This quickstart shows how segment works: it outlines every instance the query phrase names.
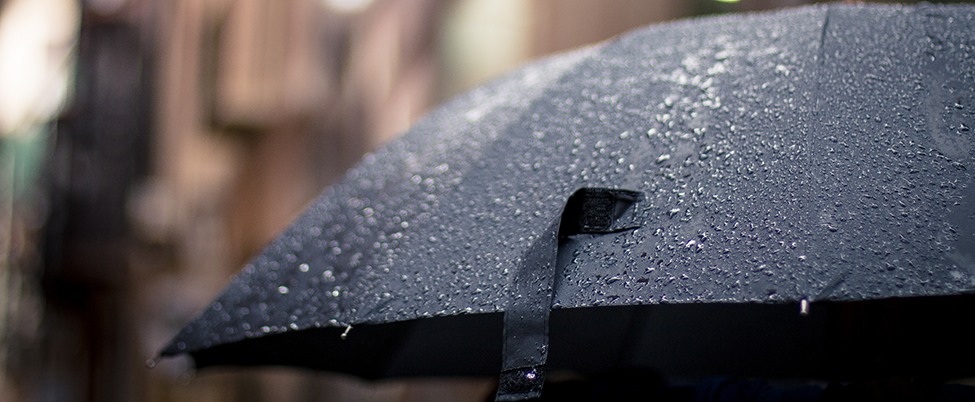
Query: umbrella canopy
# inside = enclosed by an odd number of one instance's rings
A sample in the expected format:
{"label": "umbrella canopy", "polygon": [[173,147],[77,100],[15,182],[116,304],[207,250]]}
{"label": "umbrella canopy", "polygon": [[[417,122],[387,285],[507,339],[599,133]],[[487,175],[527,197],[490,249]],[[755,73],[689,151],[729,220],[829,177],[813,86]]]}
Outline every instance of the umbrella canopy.
{"label": "umbrella canopy", "polygon": [[[213,304],[183,329],[163,351],[164,356],[190,353],[199,367],[222,364],[286,364],[341,371],[370,378],[409,375],[491,374],[503,369],[501,396],[514,398],[535,395],[542,365],[582,370],[639,358],[631,334],[649,331],[638,305],[744,303],[716,316],[748,321],[755,304],[840,302],[914,296],[960,295],[975,291],[975,32],[975,8],[968,6],[897,7],[829,5],[771,13],[705,18],[649,27],[599,45],[534,63],[445,104],[392,143],[367,156],[245,267]],[[800,320],[793,304],[771,324],[756,326],[773,335],[779,324]],[[807,337],[809,321],[782,328]],[[584,346],[559,354],[556,346],[573,344]]]}

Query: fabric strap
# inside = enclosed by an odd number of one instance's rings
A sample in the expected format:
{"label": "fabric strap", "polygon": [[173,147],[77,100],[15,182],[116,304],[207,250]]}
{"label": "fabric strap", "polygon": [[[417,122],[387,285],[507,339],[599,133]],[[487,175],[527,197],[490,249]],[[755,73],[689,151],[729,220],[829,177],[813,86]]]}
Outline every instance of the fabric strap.
{"label": "fabric strap", "polygon": [[545,376],[544,370],[548,351],[548,323],[552,302],[559,238],[581,234],[600,234],[617,232],[635,228],[620,225],[618,221],[641,197],[641,193],[627,190],[594,188],[582,188],[570,196],[561,212],[553,220],[548,227],[532,244],[524,255],[514,280],[511,298],[504,315],[503,363],[496,401],[517,401],[540,397]]}

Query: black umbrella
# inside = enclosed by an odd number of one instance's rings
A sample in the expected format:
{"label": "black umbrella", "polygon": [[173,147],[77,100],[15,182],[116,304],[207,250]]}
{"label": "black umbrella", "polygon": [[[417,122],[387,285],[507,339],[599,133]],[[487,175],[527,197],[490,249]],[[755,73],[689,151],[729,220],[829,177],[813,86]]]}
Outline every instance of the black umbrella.
{"label": "black umbrella", "polygon": [[[537,62],[454,100],[430,114],[399,139],[367,156],[246,267],[221,296],[172,340],[162,355],[191,354],[198,366],[280,364],[338,371],[370,378],[396,376],[494,374],[501,370],[500,400],[538,395],[545,366],[587,372],[621,365],[708,366],[710,360],[690,359],[715,343],[767,342],[757,349],[726,348],[725,360],[782,374],[832,375],[826,368],[896,370],[972,370],[952,357],[972,355],[952,326],[962,322],[950,308],[972,304],[970,297],[938,298],[897,308],[894,320],[876,316],[878,299],[969,294],[975,287],[975,103],[975,8],[968,6],[897,7],[829,5],[773,13],[696,19],[646,28],[597,46]],[[889,323],[873,342],[896,349],[877,352],[896,357],[860,362],[853,348],[833,347],[819,335],[846,331],[846,340],[866,336],[856,325],[836,325],[858,315]],[[807,317],[799,317],[797,303],[815,310]],[[751,366],[757,353],[773,359]],[[849,350],[853,357],[830,354],[833,350]],[[737,332],[714,339],[720,328]],[[686,331],[677,339],[663,330]]]}

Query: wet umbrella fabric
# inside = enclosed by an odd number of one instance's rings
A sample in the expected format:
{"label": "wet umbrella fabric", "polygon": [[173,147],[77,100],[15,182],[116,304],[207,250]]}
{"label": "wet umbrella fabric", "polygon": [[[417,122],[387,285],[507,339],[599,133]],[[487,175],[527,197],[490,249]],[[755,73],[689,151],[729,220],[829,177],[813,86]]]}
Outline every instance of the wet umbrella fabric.
{"label": "wet umbrella fabric", "polygon": [[[489,375],[512,368],[529,377],[542,366],[584,371],[619,364],[653,364],[602,352],[628,350],[639,305],[704,303],[757,303],[838,302],[901,297],[969,294],[975,286],[975,131],[975,10],[969,6],[887,7],[831,5],[752,15],[706,18],[650,27],[597,46],[538,62],[453,100],[432,113],[397,140],[367,156],[246,267],[217,300],[175,337],[162,355],[191,354],[199,367],[226,364],[284,364],[339,371],[370,378],[419,375]],[[640,196],[621,205],[597,234],[559,233],[560,227],[600,208],[574,208],[568,197],[583,188],[632,190]],[[552,306],[551,323],[527,313],[529,323],[545,330],[533,351],[509,352],[516,320],[505,311],[544,311]],[[550,344],[581,345],[568,356],[547,352]],[[539,269],[539,244],[557,242],[543,253],[550,263]],[[580,326],[597,338],[578,335]]]}

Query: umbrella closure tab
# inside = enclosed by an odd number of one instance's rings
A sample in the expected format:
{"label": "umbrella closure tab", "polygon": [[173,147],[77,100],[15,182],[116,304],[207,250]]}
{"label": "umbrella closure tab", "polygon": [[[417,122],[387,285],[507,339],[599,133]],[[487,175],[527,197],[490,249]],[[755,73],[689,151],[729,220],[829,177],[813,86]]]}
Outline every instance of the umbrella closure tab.
{"label": "umbrella closure tab", "polygon": [[504,315],[503,364],[496,401],[516,401],[539,397],[544,383],[544,366],[547,360],[548,344],[548,322],[552,303],[553,289],[559,238],[581,234],[601,234],[617,232],[637,228],[633,226],[621,225],[620,219],[641,197],[641,193],[627,190],[595,188],[581,188],[569,197],[562,211],[533,243],[525,253],[515,278],[511,302]]}

